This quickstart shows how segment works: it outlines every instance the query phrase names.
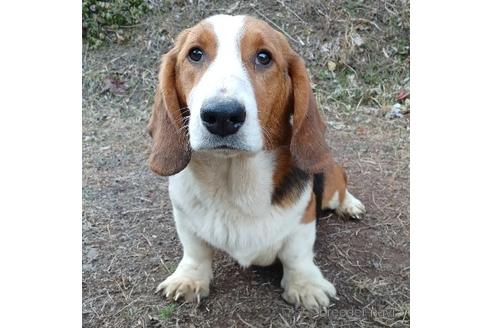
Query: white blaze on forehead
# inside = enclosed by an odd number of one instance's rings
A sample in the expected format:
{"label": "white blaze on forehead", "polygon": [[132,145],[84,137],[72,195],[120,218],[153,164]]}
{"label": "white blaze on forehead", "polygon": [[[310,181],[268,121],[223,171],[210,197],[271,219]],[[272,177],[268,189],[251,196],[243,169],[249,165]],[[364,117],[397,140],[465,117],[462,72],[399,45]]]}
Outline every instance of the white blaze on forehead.
{"label": "white blaze on forehead", "polygon": [[[235,82],[232,80],[242,79],[249,82],[246,69],[243,66],[240,49],[240,41],[244,31],[244,16],[238,16],[218,15],[208,18],[206,21],[212,25],[215,33],[218,47],[216,57],[212,65],[209,69],[210,73],[218,77],[217,82],[221,81],[222,87],[226,87],[229,82]],[[232,90],[225,89],[231,93]],[[222,80],[218,78],[222,76]]]}
{"label": "white blaze on forehead", "polygon": [[187,100],[190,111],[190,143],[193,149],[205,148],[209,133],[203,126],[200,117],[200,110],[203,104],[211,99],[224,98],[233,99],[244,105],[246,112],[246,121],[237,133],[235,138],[242,139],[238,141],[254,152],[261,149],[263,144],[260,126],[258,120],[257,106],[253,88],[247,71],[242,61],[241,50],[241,39],[244,33],[245,16],[238,16],[218,15],[207,18],[204,22],[210,24],[214,31],[217,45],[216,56],[199,81],[191,91]]}

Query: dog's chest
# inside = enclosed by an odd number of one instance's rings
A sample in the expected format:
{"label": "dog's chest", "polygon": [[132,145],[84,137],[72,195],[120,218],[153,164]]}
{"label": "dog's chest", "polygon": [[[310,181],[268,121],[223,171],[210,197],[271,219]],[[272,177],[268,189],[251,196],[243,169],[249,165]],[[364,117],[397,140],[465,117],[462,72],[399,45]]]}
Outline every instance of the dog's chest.
{"label": "dog's chest", "polygon": [[191,163],[187,169],[170,179],[170,194],[174,209],[175,219],[179,220],[200,237],[216,248],[222,249],[232,256],[241,264],[246,266],[252,263],[263,264],[273,261],[285,238],[298,224],[309,199],[307,191],[296,204],[289,208],[280,208],[272,205],[271,199],[272,195],[273,157],[267,153],[260,153],[254,157],[243,159],[211,160]]}

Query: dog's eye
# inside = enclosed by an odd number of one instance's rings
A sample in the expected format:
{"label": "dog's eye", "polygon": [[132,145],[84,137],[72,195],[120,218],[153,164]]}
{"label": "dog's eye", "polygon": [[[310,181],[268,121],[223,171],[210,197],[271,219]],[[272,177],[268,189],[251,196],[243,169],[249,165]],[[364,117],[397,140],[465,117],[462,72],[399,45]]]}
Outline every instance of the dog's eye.
{"label": "dog's eye", "polygon": [[201,49],[197,47],[193,48],[189,51],[188,56],[190,59],[191,60],[195,62],[199,62],[202,58],[203,57],[203,53],[202,49]]}
{"label": "dog's eye", "polygon": [[271,62],[271,54],[268,52],[263,50],[257,53],[255,61],[256,64],[262,66],[268,66]]}

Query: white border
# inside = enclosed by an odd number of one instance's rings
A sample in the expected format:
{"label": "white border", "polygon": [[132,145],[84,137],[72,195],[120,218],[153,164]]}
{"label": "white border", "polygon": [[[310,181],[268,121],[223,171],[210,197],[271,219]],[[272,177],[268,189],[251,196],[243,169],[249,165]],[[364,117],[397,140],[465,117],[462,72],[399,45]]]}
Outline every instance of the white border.
{"label": "white border", "polygon": [[0,182],[1,186],[0,215],[0,279],[2,283],[2,300],[0,326],[5,327],[77,327],[82,325],[81,303],[81,78],[81,1],[5,1],[0,12],[0,80],[0,129],[1,157]]}
{"label": "white border", "polygon": [[492,108],[490,96],[492,92],[491,72],[492,62],[490,16],[492,12],[488,1],[412,1],[411,6],[411,86],[412,105],[411,120],[412,125],[411,138],[411,322],[414,327],[480,327],[490,323],[487,315],[490,310],[491,279],[492,275],[490,261],[492,257],[492,216],[489,212],[490,200],[492,141],[490,124]]}

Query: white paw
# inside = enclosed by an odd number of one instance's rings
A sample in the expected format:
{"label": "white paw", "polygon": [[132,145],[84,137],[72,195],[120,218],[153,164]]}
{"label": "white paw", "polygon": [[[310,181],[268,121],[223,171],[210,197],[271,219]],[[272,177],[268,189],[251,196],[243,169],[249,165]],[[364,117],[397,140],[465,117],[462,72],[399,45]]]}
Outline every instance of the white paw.
{"label": "white paw", "polygon": [[362,219],[363,216],[366,212],[365,206],[363,205],[361,201],[356,198],[351,194],[350,194],[347,189],[343,203],[337,208],[337,211],[340,215],[344,216],[348,216],[352,218],[358,219]]}
{"label": "white paw", "polygon": [[156,290],[156,293],[161,292],[166,298],[175,300],[176,301],[183,297],[186,302],[195,302],[200,303],[201,299],[209,295],[209,283],[210,279],[207,278],[203,279],[192,276],[185,273],[177,271],[160,283]]}
{"label": "white paw", "polygon": [[298,306],[300,305],[311,311],[319,311],[328,307],[330,303],[330,298],[337,300],[336,290],[332,283],[322,277],[315,279],[290,279],[283,277],[281,285],[285,289],[282,296],[287,302]]}

